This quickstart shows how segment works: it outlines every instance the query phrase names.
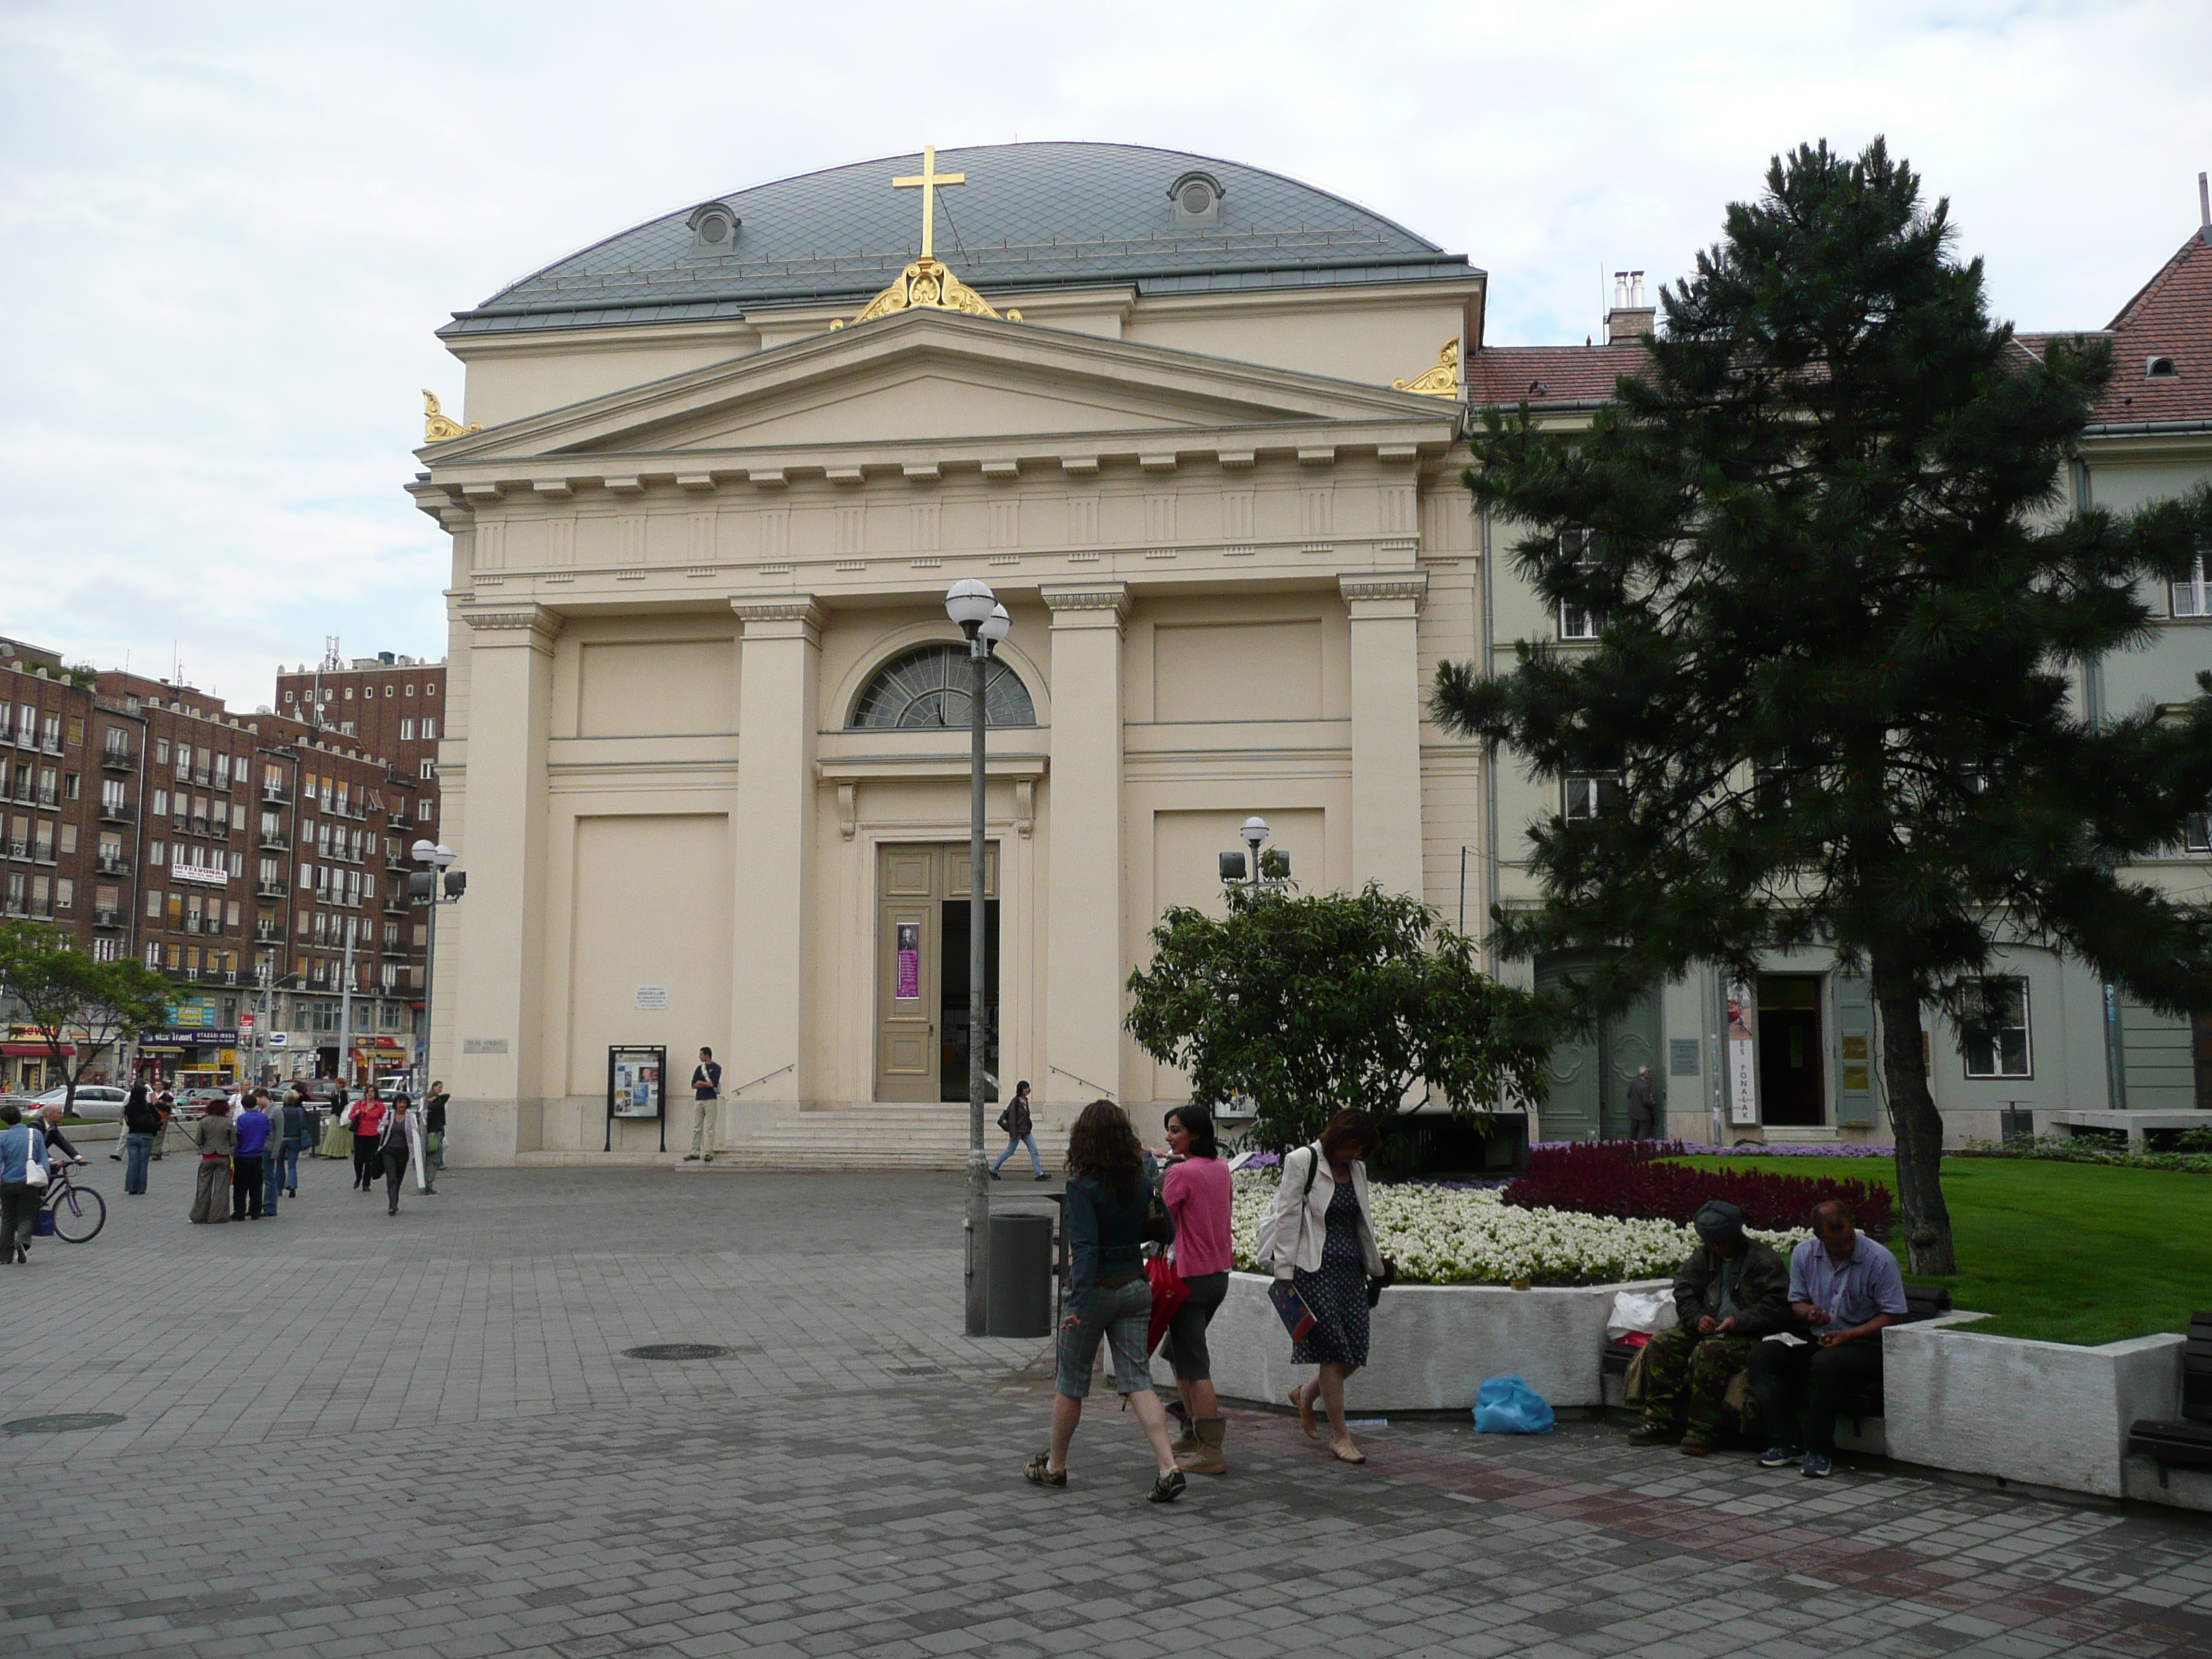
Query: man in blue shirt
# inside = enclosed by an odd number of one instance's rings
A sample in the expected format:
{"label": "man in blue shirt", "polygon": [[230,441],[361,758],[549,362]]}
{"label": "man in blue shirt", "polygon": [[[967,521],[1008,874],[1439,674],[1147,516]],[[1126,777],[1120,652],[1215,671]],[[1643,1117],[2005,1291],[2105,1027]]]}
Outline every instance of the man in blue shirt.
{"label": "man in blue shirt", "polygon": [[1881,1379],[1881,1329],[1902,1319],[1908,1308],[1896,1259],[1886,1248],[1856,1233],[1851,1212],[1841,1201],[1831,1200],[1814,1207],[1812,1218],[1815,1237],[1796,1246],[1791,1257],[1788,1294],[1794,1313],[1812,1334],[1809,1344],[1769,1340],[1755,1345],[1749,1361],[1750,1382],[1771,1437],[1771,1446],[1758,1461],[1763,1468],[1797,1463],[1807,1478],[1825,1478],[1831,1471],[1839,1401],[1869,1391],[1879,1398]]}

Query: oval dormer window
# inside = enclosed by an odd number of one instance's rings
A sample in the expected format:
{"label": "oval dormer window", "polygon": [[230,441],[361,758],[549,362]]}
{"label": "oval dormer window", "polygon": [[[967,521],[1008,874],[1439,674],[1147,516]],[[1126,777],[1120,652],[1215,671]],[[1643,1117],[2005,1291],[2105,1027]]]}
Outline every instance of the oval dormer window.
{"label": "oval dormer window", "polygon": [[2172,357],[2166,356],[2153,356],[2147,360],[2146,378],[2170,378],[2178,376],[2178,368]]}
{"label": "oval dormer window", "polygon": [[733,250],[739,223],[738,216],[726,204],[720,202],[709,202],[694,209],[688,216],[687,223],[694,236],[694,252],[721,253]]}
{"label": "oval dormer window", "polygon": [[1219,204],[1226,191],[1219,180],[1210,173],[1194,170],[1180,175],[1168,189],[1176,220],[1178,224],[1218,224],[1219,221]]}

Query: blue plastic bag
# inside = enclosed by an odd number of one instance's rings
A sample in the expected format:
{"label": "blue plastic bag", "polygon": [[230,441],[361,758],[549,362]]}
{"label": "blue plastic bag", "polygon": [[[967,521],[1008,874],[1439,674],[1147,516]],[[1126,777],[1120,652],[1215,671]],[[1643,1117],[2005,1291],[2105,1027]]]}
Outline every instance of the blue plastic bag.
{"label": "blue plastic bag", "polygon": [[1482,1380],[1479,1387],[1477,1402],[1473,1412],[1475,1431],[1484,1433],[1534,1434],[1553,1431],[1555,1415],[1547,1401],[1525,1382],[1519,1374]]}

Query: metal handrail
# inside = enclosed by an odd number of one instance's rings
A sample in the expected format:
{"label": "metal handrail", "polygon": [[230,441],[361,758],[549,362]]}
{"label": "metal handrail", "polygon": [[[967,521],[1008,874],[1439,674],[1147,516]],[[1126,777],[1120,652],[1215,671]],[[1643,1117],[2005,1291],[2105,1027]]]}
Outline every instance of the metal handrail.
{"label": "metal handrail", "polygon": [[1076,1082],[1118,1104],[1115,1099],[1117,1091],[1105,1086],[1048,1062],[1047,1069]]}
{"label": "metal handrail", "polygon": [[756,1086],[785,1073],[795,1070],[795,1061],[781,1066],[771,1072],[728,1091],[729,1097],[732,1097],[752,1087]]}

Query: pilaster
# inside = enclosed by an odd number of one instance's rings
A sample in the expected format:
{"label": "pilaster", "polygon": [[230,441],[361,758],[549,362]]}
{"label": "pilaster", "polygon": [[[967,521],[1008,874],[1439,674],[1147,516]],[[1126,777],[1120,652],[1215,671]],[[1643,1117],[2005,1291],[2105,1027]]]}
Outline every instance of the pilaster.
{"label": "pilaster", "polygon": [[1352,876],[1358,884],[1374,879],[1388,891],[1424,896],[1419,726],[1422,690],[1416,629],[1428,582],[1426,574],[1419,571],[1340,575],[1339,588],[1350,610],[1352,786]]}
{"label": "pilaster", "polygon": [[765,1079],[722,1115],[723,1133],[728,1133],[732,1114],[749,1104],[803,1100],[813,1080],[806,1075],[808,1003],[814,979],[812,941],[806,915],[813,888],[819,638],[823,613],[810,594],[730,602],[740,623],[737,811],[731,837],[735,858],[731,1021],[728,1052],[722,1054],[726,1090]]}
{"label": "pilaster", "polygon": [[1123,861],[1121,857],[1123,732],[1122,627],[1129,605],[1127,585],[1117,580],[1043,586],[1040,595],[1051,611],[1052,709],[1047,893],[1046,1051],[1048,1068],[1037,1092],[1045,1102],[1077,1103],[1108,1091],[1121,1096]]}
{"label": "pilaster", "polygon": [[538,1144],[538,1115],[549,1085],[541,1042],[547,808],[546,743],[549,733],[552,657],[562,617],[538,605],[465,611],[469,634],[470,714],[465,757],[469,780],[460,824],[443,827],[469,878],[465,899],[445,911],[434,994],[452,1016],[443,1023],[450,1050],[431,1062],[473,1121],[455,1122],[464,1135],[480,1127],[499,1152],[528,1150]]}

